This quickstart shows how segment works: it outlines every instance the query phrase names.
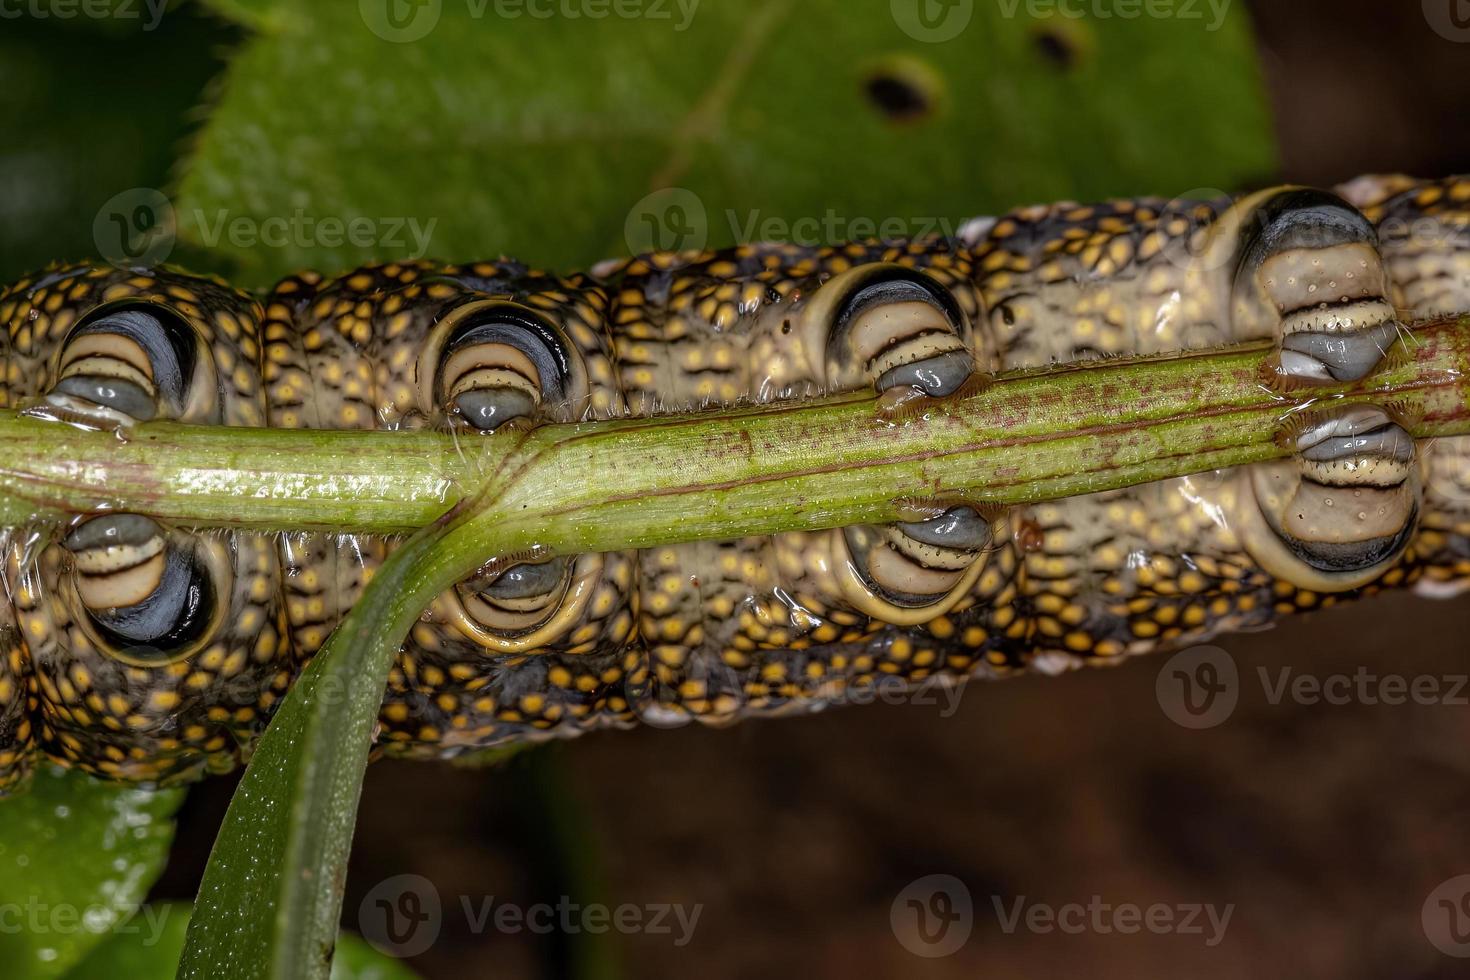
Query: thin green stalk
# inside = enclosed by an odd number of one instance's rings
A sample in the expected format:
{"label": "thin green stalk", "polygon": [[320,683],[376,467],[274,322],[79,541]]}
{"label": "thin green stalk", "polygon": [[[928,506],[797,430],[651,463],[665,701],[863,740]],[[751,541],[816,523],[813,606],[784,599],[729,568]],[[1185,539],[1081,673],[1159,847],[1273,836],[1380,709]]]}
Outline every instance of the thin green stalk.
{"label": "thin green stalk", "polygon": [[[499,528],[486,554],[515,552],[536,545],[561,551],[609,550],[700,538],[819,528],[895,518],[905,497],[951,497],[998,504],[1022,503],[1114,488],[1282,455],[1275,437],[1285,415],[1323,401],[1309,388],[1283,397],[1261,383],[1266,347],[1256,345],[1196,355],[1102,362],[1004,377],[981,393],[896,422],[881,416],[872,397],[860,395],[757,409],[546,427],[479,438],[428,432],[357,432],[217,428],[149,422],[120,437],[0,412],[0,523],[11,526],[107,507],[145,513],[189,525],[395,533],[421,528],[496,473],[507,479],[506,494],[490,503],[483,517]],[[1333,402],[1392,401],[1418,437],[1470,432],[1470,320],[1425,325],[1391,365],[1364,384],[1326,396]]]}

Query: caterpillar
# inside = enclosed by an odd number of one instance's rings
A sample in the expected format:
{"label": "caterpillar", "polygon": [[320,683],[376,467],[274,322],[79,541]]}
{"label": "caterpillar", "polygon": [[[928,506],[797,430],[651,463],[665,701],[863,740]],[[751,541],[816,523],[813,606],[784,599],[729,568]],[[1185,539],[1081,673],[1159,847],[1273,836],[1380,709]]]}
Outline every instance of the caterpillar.
{"label": "caterpillar", "polygon": [[[885,402],[953,394],[995,370],[1273,339],[1272,385],[1327,386],[1368,376],[1414,319],[1470,309],[1470,179],[1362,178],[1333,191],[1286,187],[1222,201],[1119,200],[1091,207],[1067,202],[971,221],[954,236],[812,247],[773,243],[631,257],[561,276],[506,259],[457,265],[394,261],[331,277],[298,273],[258,296],[174,268],[56,265],[0,291],[4,368],[0,404],[110,425],[157,418],[212,425],[366,429],[450,426],[468,439],[506,424],[605,418],[876,388]],[[1066,669],[1184,645],[1382,588],[1409,586],[1446,596],[1470,579],[1470,437],[1417,447],[1388,406],[1319,412],[1287,432],[1293,454],[1276,461],[995,513],[923,500],[899,523],[527,561],[461,583],[437,598],[414,627],[392,670],[377,733],[381,753],[437,757],[639,722],[668,725],[815,710],[863,691]],[[272,535],[168,526],[142,514],[101,512],[58,526],[6,528],[0,629],[0,790],[20,786],[39,757],[107,778],[167,784],[239,766],[280,700],[394,545],[390,539],[311,532]]]}

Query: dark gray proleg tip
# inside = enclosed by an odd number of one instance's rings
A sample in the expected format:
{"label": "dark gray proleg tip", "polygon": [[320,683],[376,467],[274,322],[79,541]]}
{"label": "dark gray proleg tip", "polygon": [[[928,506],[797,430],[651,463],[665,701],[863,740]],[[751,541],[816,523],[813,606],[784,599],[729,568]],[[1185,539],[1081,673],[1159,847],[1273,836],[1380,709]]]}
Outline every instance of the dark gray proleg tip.
{"label": "dark gray proleg tip", "polygon": [[943,397],[953,394],[963,386],[975,370],[975,358],[967,351],[953,351],[919,361],[897,366],[886,371],[878,380],[876,386],[880,392],[899,387],[907,387],[919,389],[930,397]]}
{"label": "dark gray proleg tip", "polygon": [[481,431],[493,431],[512,419],[532,416],[538,406],[536,400],[527,390],[511,387],[489,387],[466,390],[455,397],[454,406],[458,413],[468,424]]}

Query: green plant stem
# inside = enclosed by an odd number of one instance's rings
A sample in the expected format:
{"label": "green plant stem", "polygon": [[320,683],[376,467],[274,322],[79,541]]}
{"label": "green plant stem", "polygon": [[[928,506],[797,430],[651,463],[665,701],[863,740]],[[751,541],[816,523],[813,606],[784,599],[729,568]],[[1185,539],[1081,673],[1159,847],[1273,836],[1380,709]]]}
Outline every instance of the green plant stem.
{"label": "green plant stem", "polygon": [[506,480],[505,492],[484,510],[507,554],[537,545],[559,551],[608,550],[687,540],[838,526],[897,518],[904,498],[961,498],[979,503],[1016,504],[1097,491],[1281,456],[1276,436],[1287,414],[1327,402],[1392,401],[1419,437],[1470,433],[1470,320],[1426,324],[1386,369],[1359,386],[1325,395],[1308,388],[1282,396],[1263,384],[1264,344],[1202,354],[1099,362],[1004,377],[980,393],[897,422],[880,416],[871,394],[734,411],[568,425],[477,438],[436,433],[239,429],[148,423],[120,436],[0,412],[0,522],[10,527],[104,507],[140,512],[188,525],[274,530],[329,529],[341,532],[398,533],[425,526],[495,473]]}

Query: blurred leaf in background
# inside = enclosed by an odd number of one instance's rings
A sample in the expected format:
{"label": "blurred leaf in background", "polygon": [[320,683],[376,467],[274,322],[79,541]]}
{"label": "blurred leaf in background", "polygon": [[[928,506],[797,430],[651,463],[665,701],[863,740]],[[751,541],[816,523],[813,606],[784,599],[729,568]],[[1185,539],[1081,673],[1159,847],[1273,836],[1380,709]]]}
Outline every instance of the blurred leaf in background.
{"label": "blurred leaf in background", "polygon": [[115,930],[136,928],[151,935],[155,924],[144,917],[129,923],[164,864],[173,835],[173,815],[183,797],[183,790],[152,791],[108,784],[79,773],[43,766],[36,772],[29,791],[0,802],[0,960],[6,980],[59,977]]}
{"label": "blurred leaf in background", "polygon": [[256,286],[305,265],[336,272],[363,261],[429,255],[458,260],[508,253],[550,268],[570,268],[643,247],[694,247],[770,237],[815,241],[953,228],[961,218],[1043,200],[1240,187],[1273,170],[1271,139],[1246,16],[1234,10],[1217,25],[1209,19],[1027,18],[1024,5],[960,3],[944,8],[960,19],[930,24],[915,0],[855,4],[846,0],[630,0],[629,4],[572,5],[498,0],[209,0],[210,6],[251,29],[184,173],[175,204],[183,238],[232,259],[243,279]]}
{"label": "blurred leaf in background", "polygon": [[175,973],[190,914],[190,906],[182,904],[150,905],[141,910],[138,918],[146,928],[110,934],[67,974],[65,980],[114,980],[121,977],[130,980],[169,980]]}
{"label": "blurred leaf in background", "polygon": [[[120,978],[131,980],[165,980],[174,976],[190,914],[189,905],[169,903],[144,906],[143,900],[164,865],[174,833],[174,814],[184,796],[184,789],[153,791],[109,784],[85,775],[44,766],[36,773],[29,790],[0,802],[0,975],[7,980],[84,980]],[[414,980],[412,971],[351,935],[339,937],[333,980]]]}
{"label": "blurred leaf in background", "polygon": [[112,0],[117,11],[130,16],[88,17],[77,6],[69,17],[15,18],[0,20],[0,112],[7,134],[0,147],[0,280],[8,280],[55,260],[95,256],[93,221],[98,210],[111,196],[138,186],[165,187],[210,85],[241,32],[194,4],[171,7],[157,14],[140,0]]}
{"label": "blurred leaf in background", "polygon": [[[170,980],[174,978],[184,942],[191,911],[189,905],[170,903],[143,908],[139,918],[160,924],[156,930],[141,929],[113,934],[66,976],[65,980]],[[344,934],[338,940],[331,975],[332,980],[415,980],[416,975],[401,963],[379,952],[357,937]]]}

